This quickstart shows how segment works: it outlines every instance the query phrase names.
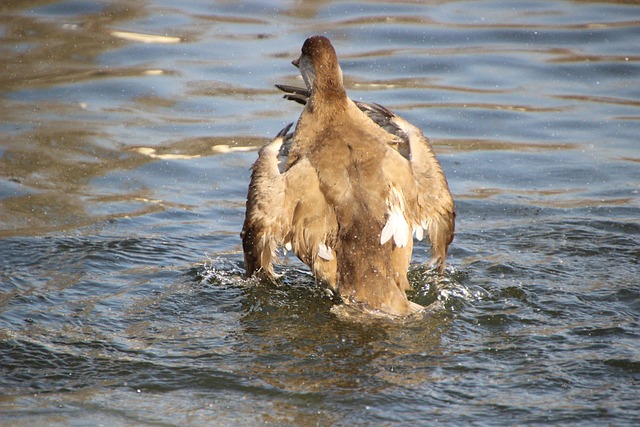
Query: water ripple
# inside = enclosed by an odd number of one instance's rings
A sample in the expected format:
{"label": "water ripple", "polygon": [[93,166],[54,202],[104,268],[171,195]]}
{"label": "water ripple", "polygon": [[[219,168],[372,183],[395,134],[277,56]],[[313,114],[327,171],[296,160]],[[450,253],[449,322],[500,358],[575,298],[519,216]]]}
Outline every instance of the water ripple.
{"label": "water ripple", "polygon": [[[637,418],[639,295],[637,283],[640,237],[637,130],[640,118],[638,89],[637,2],[501,1],[467,2],[181,2],[8,2],[0,12],[0,47],[4,53],[0,77],[0,328],[0,409],[5,424],[206,425],[635,425]],[[257,148],[300,114],[300,106],[281,99],[274,83],[304,84],[290,61],[299,55],[300,43],[312,33],[328,34],[336,46],[350,97],[385,104],[425,130],[439,157],[457,202],[457,231],[444,276],[428,268],[429,245],[417,242],[410,274],[410,299],[432,308],[426,316],[404,322],[349,320],[335,314],[335,303],[296,259],[286,257],[278,284],[244,278],[240,237],[248,179]]]}

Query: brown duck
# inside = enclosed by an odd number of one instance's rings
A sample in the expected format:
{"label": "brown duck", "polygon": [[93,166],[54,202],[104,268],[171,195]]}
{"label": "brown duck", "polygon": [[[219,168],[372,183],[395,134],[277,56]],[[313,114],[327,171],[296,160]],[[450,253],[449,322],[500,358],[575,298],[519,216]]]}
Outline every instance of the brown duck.
{"label": "brown duck", "polygon": [[[285,97],[305,104],[294,133],[288,135],[289,125],[261,149],[254,165],[247,200],[247,209],[242,235],[247,275],[260,273],[272,279],[276,277],[272,263],[280,246],[292,251],[310,267],[317,278],[339,296],[344,303],[374,314],[405,316],[421,310],[421,306],[407,300],[405,292],[409,287],[407,272],[411,258],[414,234],[421,241],[425,230],[429,235],[434,263],[443,271],[448,247],[453,238],[455,217],[454,204],[443,172],[428,141],[419,129],[384,107],[374,104],[357,103],[348,98],[342,80],[342,74],[334,48],[325,36],[312,36],[305,41],[300,58],[293,63],[299,67],[307,89],[279,86],[288,93]],[[278,162],[286,140],[291,143],[284,169]]]}

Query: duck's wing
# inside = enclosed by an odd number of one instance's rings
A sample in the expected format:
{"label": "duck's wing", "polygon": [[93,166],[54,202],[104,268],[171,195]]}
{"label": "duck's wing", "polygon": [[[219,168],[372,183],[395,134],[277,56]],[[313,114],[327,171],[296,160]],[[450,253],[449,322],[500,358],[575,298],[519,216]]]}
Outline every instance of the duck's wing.
{"label": "duck's wing", "polygon": [[285,189],[285,180],[279,169],[279,161],[278,157],[288,132],[293,124],[289,124],[270,142],[260,149],[258,158],[252,166],[252,173],[247,198],[245,219],[241,235],[243,245],[246,273],[248,277],[258,272],[262,272],[271,279],[275,278],[272,262],[275,258],[278,247],[283,245],[283,236],[289,231],[284,211]]}
{"label": "duck's wing", "polygon": [[418,191],[416,203],[408,203],[407,208],[412,210],[415,217],[419,219],[419,224],[414,226],[414,234],[421,241],[424,231],[428,232],[432,251],[432,260],[442,273],[444,268],[448,247],[453,240],[455,227],[455,207],[445,175],[431,145],[420,129],[410,123],[406,120],[382,106],[376,104],[368,105],[379,117],[387,117],[382,120],[395,130],[394,133],[406,142],[409,161]]}
{"label": "duck's wing", "polygon": [[305,157],[293,165],[284,174],[279,168],[279,161],[286,142],[291,137],[287,133],[292,125],[288,125],[272,141],[260,149],[258,158],[253,165],[247,200],[245,222],[241,233],[247,277],[260,272],[272,280],[277,277],[272,266],[277,259],[277,250],[283,247],[287,250],[292,250],[305,264],[309,265],[316,274],[323,282],[331,287],[335,287],[335,252],[333,248],[337,231],[337,222],[334,211],[328,205],[320,189],[320,183],[315,169]]}
{"label": "duck's wing", "polygon": [[290,222],[290,228],[284,240],[287,247],[292,250],[305,264],[309,266],[320,281],[331,288],[335,288],[336,282],[336,259],[335,244],[338,230],[338,226],[335,210],[329,205],[321,188],[317,172],[315,168],[308,159],[303,157],[291,166],[285,174],[285,213]]}

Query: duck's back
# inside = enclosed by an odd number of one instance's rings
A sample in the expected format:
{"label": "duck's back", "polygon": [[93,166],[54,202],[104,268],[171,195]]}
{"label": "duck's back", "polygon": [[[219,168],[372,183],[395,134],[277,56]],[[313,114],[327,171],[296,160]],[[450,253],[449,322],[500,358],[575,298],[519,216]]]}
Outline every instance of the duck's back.
{"label": "duck's back", "polygon": [[316,126],[305,157],[316,170],[319,186],[328,206],[334,211],[338,226],[332,239],[337,260],[337,281],[342,299],[353,302],[365,302],[368,306],[392,313],[404,315],[412,311],[404,295],[407,261],[402,256],[402,267],[396,267],[398,256],[393,253],[398,249],[393,243],[381,244],[381,233],[387,220],[388,199],[395,184],[404,177],[411,183],[409,163],[388,145],[389,134],[383,132],[355,106],[345,111],[338,119],[333,120],[329,126]]}

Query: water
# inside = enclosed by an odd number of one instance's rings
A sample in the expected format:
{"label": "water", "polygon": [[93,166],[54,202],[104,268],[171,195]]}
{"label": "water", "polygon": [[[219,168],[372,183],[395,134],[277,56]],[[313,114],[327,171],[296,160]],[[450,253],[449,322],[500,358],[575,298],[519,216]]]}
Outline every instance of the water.
{"label": "water", "polygon": [[[409,2],[238,2],[92,1],[13,1],[0,6],[0,139],[0,424],[7,425],[537,425],[632,426],[640,422],[639,262],[640,258],[640,6],[639,2],[443,1],[428,5]],[[420,264],[428,260],[428,246],[419,242],[414,252],[411,300],[437,307],[427,318],[405,323],[343,321],[332,313],[333,304],[296,260],[286,258],[280,286],[244,279],[239,235],[251,163],[258,147],[299,115],[299,105],[282,101],[274,83],[302,84],[291,64],[305,38],[314,33],[327,34],[337,47],[351,98],[382,103],[424,128],[433,141],[457,203],[458,223],[447,272],[442,278]]]}

